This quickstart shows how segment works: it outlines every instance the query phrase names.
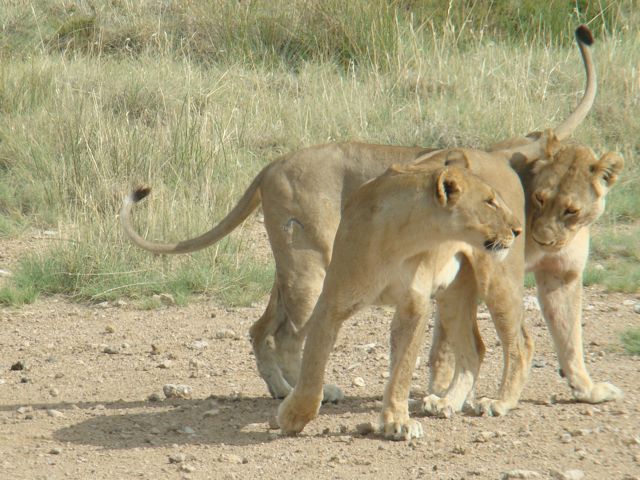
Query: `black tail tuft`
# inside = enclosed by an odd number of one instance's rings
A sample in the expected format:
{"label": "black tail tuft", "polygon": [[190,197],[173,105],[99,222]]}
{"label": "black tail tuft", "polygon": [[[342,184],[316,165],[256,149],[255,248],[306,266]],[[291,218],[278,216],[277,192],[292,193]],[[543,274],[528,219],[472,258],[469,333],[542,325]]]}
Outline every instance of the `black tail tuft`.
{"label": "black tail tuft", "polygon": [[147,186],[140,186],[142,187],[137,187],[131,194],[131,198],[134,202],[138,202],[145,198],[145,197],[149,195],[151,188]]}
{"label": "black tail tuft", "polygon": [[578,41],[584,44],[589,46],[594,43],[594,38],[592,33],[587,26],[583,24],[578,27],[575,32],[576,37]]}

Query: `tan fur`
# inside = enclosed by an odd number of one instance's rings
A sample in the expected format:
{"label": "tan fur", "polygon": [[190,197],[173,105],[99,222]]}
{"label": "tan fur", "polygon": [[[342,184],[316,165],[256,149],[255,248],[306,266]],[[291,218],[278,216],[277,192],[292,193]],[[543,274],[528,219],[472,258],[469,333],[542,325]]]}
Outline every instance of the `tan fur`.
{"label": "tan fur", "polygon": [[457,166],[441,167],[440,162],[431,159],[416,166],[390,168],[387,173],[367,183],[355,192],[346,205],[337,231],[331,260],[320,296],[306,327],[308,331],[299,379],[293,391],[279,407],[278,421],[283,431],[289,434],[300,432],[309,421],[316,416],[322,400],[324,370],[342,322],[363,307],[380,300],[396,305],[396,314],[391,326],[391,354],[390,377],[384,394],[381,424],[385,437],[396,439],[408,439],[423,436],[420,424],[409,419],[408,398],[412,372],[424,335],[431,294],[447,286],[455,276],[450,274],[451,264],[459,265],[455,256],[464,256],[470,259],[489,257],[489,251],[506,253],[521,231],[520,222],[494,190],[468,170]]}
{"label": "tan fur", "polygon": [[[120,217],[126,233],[136,245],[155,253],[183,253],[207,247],[227,235],[243,221],[262,203],[265,223],[275,260],[276,275],[267,309],[250,331],[258,369],[273,397],[283,398],[290,392],[298,377],[303,336],[301,330],[309,317],[321,290],[326,268],[331,258],[334,239],[345,200],[363,183],[381,174],[392,164],[409,164],[425,158],[451,165],[467,165],[498,191],[515,212],[518,208],[520,182],[512,170],[506,167],[508,161],[526,165],[553,152],[559,141],[552,132],[507,142],[491,154],[461,149],[438,151],[432,149],[347,143],[320,145],[294,152],[271,163],[260,172],[237,204],[222,221],[200,237],[175,244],[156,244],[143,239],[131,224],[130,209],[143,195],[132,195],[124,201]],[[485,296],[504,349],[504,373],[498,401],[487,400],[483,404],[486,413],[504,413],[516,403],[528,368],[533,348],[522,323],[522,284],[524,273],[524,251],[520,252],[518,243],[495,273],[489,261],[477,276],[467,257],[462,256],[457,277],[447,290],[439,293],[437,317],[448,321],[436,323],[435,338],[438,348],[432,350],[431,364],[436,367],[432,376],[432,391],[439,396],[425,401],[425,411],[446,414],[459,409],[472,388],[475,366],[481,360],[484,348],[475,325],[477,297]],[[587,93],[561,130],[567,137],[589,110],[595,94],[595,78],[589,52],[581,45],[587,76]],[[472,356],[457,352],[468,365],[456,364],[453,349],[457,342],[439,324],[452,325],[456,322],[467,327],[472,334],[461,335],[460,342],[471,342]],[[325,390],[325,400],[335,400],[341,395],[338,389]]]}
{"label": "tan fur", "polygon": [[[519,173],[526,195],[526,268],[535,274],[540,306],[554,342],[562,374],[566,377],[575,399],[582,402],[597,403],[622,398],[621,390],[608,382],[593,383],[584,365],[581,325],[582,276],[589,253],[590,225],[603,213],[606,194],[614,184],[624,164],[623,159],[614,153],[606,153],[599,160],[589,148],[573,142],[559,143],[552,138],[549,144],[548,156],[530,162],[514,161],[511,166]],[[449,387],[454,376],[455,360],[446,334],[436,321],[430,358],[431,372],[430,391],[442,396]],[[432,403],[435,395],[425,398],[425,410],[430,413],[450,414]],[[491,148],[499,151],[528,142],[521,139],[503,142]],[[483,413],[500,413],[491,410],[481,401],[477,409]],[[541,133],[532,133],[527,138],[540,138]]]}

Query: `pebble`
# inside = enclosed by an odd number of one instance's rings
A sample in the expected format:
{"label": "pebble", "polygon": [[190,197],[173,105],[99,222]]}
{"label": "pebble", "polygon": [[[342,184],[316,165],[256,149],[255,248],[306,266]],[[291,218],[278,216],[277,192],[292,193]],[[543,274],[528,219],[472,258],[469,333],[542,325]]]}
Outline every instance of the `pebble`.
{"label": "pebble", "polygon": [[354,386],[360,387],[364,387],[366,384],[363,378],[361,377],[355,377],[352,382]]}
{"label": "pebble", "polygon": [[27,367],[25,362],[23,361],[18,361],[11,365],[10,370],[13,371],[18,371],[27,370]]}
{"label": "pebble", "polygon": [[488,431],[484,431],[480,433],[474,438],[474,442],[479,443],[485,443],[490,439],[496,436],[494,432]]}
{"label": "pebble", "polygon": [[560,438],[561,442],[564,443],[570,443],[572,440],[572,435],[569,433],[563,433]]}
{"label": "pebble", "polygon": [[220,410],[216,408],[205,411],[203,414],[203,417],[206,418],[213,417],[219,415],[220,411]]}
{"label": "pebble", "polygon": [[235,332],[234,331],[230,329],[225,328],[217,331],[216,330],[215,337],[217,339],[234,339],[237,337]]}
{"label": "pebble", "polygon": [[356,430],[359,435],[365,436],[373,433],[376,429],[372,422],[363,422],[365,423],[360,423],[355,426]]}
{"label": "pebble", "polygon": [[186,461],[186,455],[183,453],[176,453],[178,454],[169,455],[169,463],[182,463]]}
{"label": "pebble", "polygon": [[189,435],[193,435],[196,433],[194,429],[193,428],[188,426],[185,426],[177,430],[178,433]]}
{"label": "pebble", "polygon": [[557,480],[581,480],[585,478],[585,473],[581,470],[574,469],[561,472],[552,472],[552,477]]}
{"label": "pebble", "polygon": [[22,406],[17,409],[17,412],[21,414],[33,412],[33,407],[29,406]]}
{"label": "pebble", "polygon": [[57,418],[64,417],[64,414],[61,412],[57,410],[53,409],[49,409],[48,408],[47,413],[50,417]]}
{"label": "pebble", "polygon": [[163,387],[163,392],[166,398],[184,398],[186,399],[191,398],[192,392],[192,388],[187,385],[183,385],[165,384]]}
{"label": "pebble", "polygon": [[530,311],[540,311],[540,306],[538,300],[535,296],[534,296],[529,295],[524,297],[523,301],[525,310]]}
{"label": "pebble", "polygon": [[119,353],[119,349],[116,347],[114,347],[107,345],[103,347],[102,352],[108,354],[117,354]]}
{"label": "pebble", "polygon": [[464,446],[460,445],[456,445],[453,449],[453,453],[456,454],[462,455],[466,454],[466,450]]}
{"label": "pebble", "polygon": [[49,392],[49,394],[53,397],[58,397],[59,395],[59,390],[56,388],[51,388]]}
{"label": "pebble", "polygon": [[57,448],[51,448],[48,453],[52,455],[57,455],[61,454],[61,449]]}
{"label": "pebble", "polygon": [[107,325],[105,328],[105,332],[111,334],[115,332],[115,328],[112,326],[111,325]]}
{"label": "pebble", "polygon": [[164,293],[160,294],[156,294],[152,296],[153,299],[158,300],[165,305],[170,306],[172,306],[176,304],[175,299],[171,294],[167,293]]}
{"label": "pebble", "polygon": [[191,343],[190,348],[196,350],[201,350],[207,348],[209,344],[206,340],[196,340]]}
{"label": "pebble", "polygon": [[246,459],[235,454],[223,453],[218,457],[218,461],[224,463],[240,464],[247,463]]}
{"label": "pebble", "polygon": [[172,365],[173,364],[172,360],[168,359],[165,359],[165,360],[160,363],[159,363],[157,367],[163,369],[169,369]]}
{"label": "pebble", "polygon": [[184,472],[191,473],[195,472],[196,468],[193,465],[189,464],[181,464],[179,468],[180,471]]}
{"label": "pebble", "polygon": [[543,477],[537,472],[528,470],[515,469],[517,470],[506,471],[502,473],[501,478],[502,480],[521,479],[525,480],[532,479],[539,479]]}
{"label": "pebble", "polygon": [[159,394],[157,393],[151,393],[147,398],[148,401],[151,402],[157,402],[161,401],[161,398]]}
{"label": "pebble", "polygon": [[535,368],[543,368],[547,365],[546,360],[542,359],[534,359],[532,363],[532,367]]}

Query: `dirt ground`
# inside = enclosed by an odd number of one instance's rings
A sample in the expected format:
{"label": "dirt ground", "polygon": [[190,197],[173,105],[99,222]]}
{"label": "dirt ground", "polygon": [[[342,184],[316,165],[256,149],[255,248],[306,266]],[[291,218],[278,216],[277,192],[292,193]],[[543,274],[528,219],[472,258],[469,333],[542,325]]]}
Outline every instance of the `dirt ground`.
{"label": "dirt ground", "polygon": [[[269,425],[280,402],[270,398],[256,370],[248,336],[249,325],[260,316],[265,304],[230,309],[203,298],[185,307],[168,306],[154,311],[139,311],[125,301],[102,305],[79,305],[60,297],[46,298],[23,308],[0,308],[0,479],[172,479],[365,478],[500,479],[504,473],[520,469],[521,478],[640,479],[640,358],[623,354],[618,337],[620,331],[639,324],[640,315],[633,312],[638,296],[604,293],[598,288],[588,288],[584,301],[584,336],[588,367],[594,379],[611,381],[626,392],[623,401],[600,405],[572,403],[569,389],[557,372],[557,364],[548,333],[533,299],[534,291],[527,292],[527,323],[536,340],[535,363],[518,408],[503,418],[485,418],[464,414],[448,419],[420,417],[426,437],[409,443],[387,441],[374,434],[360,434],[357,425],[377,421],[388,363],[388,335],[391,311],[382,307],[369,310],[346,322],[329,366],[327,380],[342,387],[347,397],[339,404],[322,406],[320,415],[297,437],[284,437]],[[488,350],[477,389],[478,396],[495,394],[500,377],[502,354],[491,322],[482,310],[480,323]],[[9,270],[22,249],[42,247],[42,240],[0,241],[0,270]],[[426,393],[429,336],[414,379],[411,398],[417,403]],[[166,399],[162,391],[165,383],[191,386],[191,398]]]}

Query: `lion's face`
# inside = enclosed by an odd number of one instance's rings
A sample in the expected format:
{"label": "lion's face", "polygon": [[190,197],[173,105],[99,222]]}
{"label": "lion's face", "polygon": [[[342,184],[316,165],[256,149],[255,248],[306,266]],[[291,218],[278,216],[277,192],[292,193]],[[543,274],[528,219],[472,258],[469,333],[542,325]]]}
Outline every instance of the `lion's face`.
{"label": "lion's face", "polygon": [[606,193],[615,182],[623,166],[623,159],[612,153],[607,153],[599,159],[586,147],[575,145],[565,145],[549,160],[538,160],[533,168],[533,178],[528,201],[530,237],[543,249],[550,252],[557,252],[570,242],[580,229],[594,222],[604,211]]}
{"label": "lion's face", "polygon": [[493,188],[472,173],[468,170],[455,167],[444,168],[437,181],[437,198],[440,204],[449,210],[450,216],[449,222],[452,230],[459,230],[464,241],[477,248],[484,250],[500,260],[505,258],[516,237],[522,232],[521,223]]}

